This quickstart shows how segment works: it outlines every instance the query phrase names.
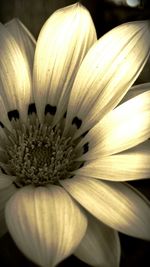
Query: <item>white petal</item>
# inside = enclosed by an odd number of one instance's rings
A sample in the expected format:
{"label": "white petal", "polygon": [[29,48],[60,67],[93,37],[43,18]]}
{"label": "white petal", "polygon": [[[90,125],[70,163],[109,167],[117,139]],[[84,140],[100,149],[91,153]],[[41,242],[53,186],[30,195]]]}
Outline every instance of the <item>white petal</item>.
{"label": "white petal", "polygon": [[15,180],[15,176],[10,176],[0,173],[0,190],[4,189],[10,186],[10,184],[11,186],[14,180]]}
{"label": "white petal", "polygon": [[17,191],[16,187],[12,184],[12,177],[10,177],[6,175],[0,173],[0,237],[7,232],[7,225],[6,227],[4,212],[5,206],[10,197]]}
{"label": "white petal", "polygon": [[32,35],[19,19],[16,19],[16,18],[12,20],[5,24],[5,26],[10,33],[13,37],[17,43],[22,52],[23,56],[27,58],[29,66],[32,72],[34,54],[36,42],[33,36]]}
{"label": "white petal", "polygon": [[[28,106],[30,98],[31,92],[31,82],[30,71],[29,66],[26,59],[22,53],[18,45],[15,40],[12,36],[7,30],[5,26],[0,25],[0,94],[2,97],[6,108],[8,112],[15,110],[19,111],[20,117],[25,121],[26,119]],[[12,113],[9,113],[10,121]]]}
{"label": "white petal", "polygon": [[142,195],[137,193],[133,189],[126,184],[102,181],[83,177],[76,177],[72,179],[67,179],[60,182],[70,194],[86,209],[93,215],[104,223],[113,228],[128,235],[134,236],[140,238],[146,239],[150,239],[150,203],[140,196]]}
{"label": "white petal", "polygon": [[0,121],[3,125],[4,126],[8,128],[10,131],[12,128],[12,126],[8,118],[7,113],[7,109],[1,96],[0,94]]}
{"label": "white petal", "polygon": [[48,188],[40,187],[34,188],[30,187],[21,188],[15,196],[11,198],[6,207],[6,221],[10,232],[19,249],[31,260],[41,266],[47,266],[51,267],[54,266],[73,252],[76,248],[85,233],[87,224],[87,220],[73,200],[69,196],[61,187],[55,186],[51,186]]}
{"label": "white petal", "polygon": [[113,155],[106,157],[101,157],[96,160],[95,160],[85,163],[83,167],[73,172],[77,175],[81,175],[100,179],[116,181],[126,181],[133,180],[150,178],[150,142],[149,140],[134,148],[124,152],[124,153]]}
{"label": "white petal", "polygon": [[143,93],[128,101],[119,106],[111,112],[106,115],[85,137],[80,143],[79,147],[85,143],[89,142],[89,151],[80,158],[85,159],[94,159],[98,158],[102,155],[109,155],[117,153],[133,147],[143,142],[149,138],[150,134],[150,91]]}
{"label": "white petal", "polygon": [[71,88],[79,66],[81,63],[87,51],[96,39],[95,29],[89,12],[80,4],[79,3],[63,8],[57,11],[47,20],[40,33],[35,54],[34,73],[33,72],[34,80],[34,87],[36,104],[39,117],[41,120],[44,114],[45,105],[49,104],[53,108],[51,114],[55,115],[55,109],[57,106],[57,116],[56,120],[63,116],[66,110],[66,106]]}
{"label": "white petal", "polygon": [[[3,150],[0,145],[0,166],[1,168],[1,163],[4,163],[4,165],[7,161],[8,163],[8,156],[4,148]],[[1,172],[0,171],[0,173],[1,173]]]}
{"label": "white petal", "polygon": [[115,267],[119,266],[120,258],[120,245],[118,233],[102,223],[92,216],[88,214],[88,227],[86,233],[74,254],[77,257],[91,266],[99,267],[103,266],[108,267]]}
{"label": "white petal", "polygon": [[131,99],[136,96],[149,90],[150,90],[150,83],[142,83],[144,84],[135,85],[131,87],[131,88],[127,93],[119,104],[119,105],[126,101]]}
{"label": "white petal", "polygon": [[4,125],[0,122],[0,150],[5,150],[6,149],[5,146],[6,145],[8,141],[5,131]]}
{"label": "white petal", "polygon": [[[142,69],[148,57],[150,50],[150,35],[149,22],[141,21],[137,22],[132,22],[124,24],[115,28],[106,34],[92,47],[83,61],[76,77],[70,97],[66,121],[66,128],[65,132],[66,134],[70,126],[75,124],[77,130],[74,138],[79,136],[87,130],[94,126],[106,113],[114,108],[120,101],[137,77]],[[74,119],[77,118],[80,123],[76,124]]]}

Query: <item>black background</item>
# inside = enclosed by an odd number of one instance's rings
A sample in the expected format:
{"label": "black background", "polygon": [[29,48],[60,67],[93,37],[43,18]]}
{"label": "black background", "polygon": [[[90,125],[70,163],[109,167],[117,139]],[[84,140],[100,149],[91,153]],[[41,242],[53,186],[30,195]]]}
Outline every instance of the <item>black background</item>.
{"label": "black background", "polygon": [[[77,1],[61,0],[57,1],[51,0],[0,0],[0,21],[4,23],[10,20],[14,17],[18,17],[28,28],[33,34],[37,38],[40,29],[47,18],[57,9],[76,2]],[[112,28],[120,24],[128,21],[150,19],[150,1],[141,1],[140,6],[136,8],[131,8],[127,6],[118,6],[104,0],[83,0],[82,2],[89,10],[93,18],[97,32],[98,37],[102,36],[106,32]],[[121,246],[122,248],[121,263],[120,267],[150,267],[150,242],[148,242],[120,234]],[[17,267],[34,267],[36,265],[27,260],[16,247],[8,232],[7,234],[0,239],[0,267],[8,267],[12,266]],[[150,182],[146,180],[144,181],[131,182],[132,184],[142,192],[146,196],[150,199]],[[59,267],[83,266],[88,266],[87,264],[83,263],[73,256],[71,256],[60,264]],[[150,81],[150,62],[148,63],[136,83],[140,83]]]}

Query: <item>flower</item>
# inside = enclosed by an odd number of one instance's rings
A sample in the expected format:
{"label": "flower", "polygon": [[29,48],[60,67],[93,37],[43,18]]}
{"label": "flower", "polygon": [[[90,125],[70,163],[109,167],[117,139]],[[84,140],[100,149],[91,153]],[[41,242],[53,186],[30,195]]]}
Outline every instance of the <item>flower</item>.
{"label": "flower", "polygon": [[146,239],[150,238],[149,224],[150,220],[150,211],[148,201],[126,181],[149,178],[150,171],[149,155],[150,113],[149,103],[150,97],[150,83],[130,88],[140,73],[150,53],[150,31],[149,22],[145,21],[132,22],[124,24],[113,29],[97,41],[94,25],[88,11],[81,4],[75,4],[56,11],[45,23],[39,35],[37,43],[29,32],[19,20],[15,19],[5,25],[0,25],[0,116],[0,164],[1,168],[0,179],[0,220],[2,233],[6,232],[6,225],[16,244],[27,257],[40,266],[54,266],[68,256],[73,253],[82,260],[93,266],[119,266],[120,254],[120,245],[117,231],[133,236]]}

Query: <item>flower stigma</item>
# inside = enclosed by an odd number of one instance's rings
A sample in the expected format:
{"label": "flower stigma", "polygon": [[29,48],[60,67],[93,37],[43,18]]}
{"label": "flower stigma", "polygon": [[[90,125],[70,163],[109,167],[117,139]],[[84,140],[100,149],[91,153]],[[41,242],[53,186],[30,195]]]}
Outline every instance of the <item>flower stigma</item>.
{"label": "flower stigma", "polygon": [[33,125],[30,122],[28,126],[22,125],[20,129],[14,129],[12,134],[8,137],[9,141],[6,147],[8,158],[8,165],[11,173],[17,177],[16,184],[20,186],[20,187],[31,184],[37,186],[44,186],[48,184],[59,184],[59,180],[68,178],[72,177],[70,172],[74,169],[74,161],[75,157],[74,146],[73,142],[71,141],[71,137],[62,137],[62,136],[59,124],[52,128],[52,127],[46,124],[41,124],[37,123]]}

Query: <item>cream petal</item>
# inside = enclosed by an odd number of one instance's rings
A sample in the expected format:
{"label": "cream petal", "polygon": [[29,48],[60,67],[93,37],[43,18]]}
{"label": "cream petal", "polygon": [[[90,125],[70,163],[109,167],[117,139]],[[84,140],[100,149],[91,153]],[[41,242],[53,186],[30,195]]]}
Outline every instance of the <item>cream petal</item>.
{"label": "cream petal", "polygon": [[1,167],[1,163],[6,163],[8,160],[8,156],[5,150],[2,149],[0,145],[0,169]]}
{"label": "cream petal", "polygon": [[143,198],[141,194],[137,194],[133,189],[126,184],[120,183],[109,182],[93,179],[83,177],[79,176],[74,178],[61,181],[61,183],[64,187],[75,199],[78,202],[94,216],[101,221],[111,227],[115,229],[128,235],[134,236],[140,238],[146,239],[150,239],[150,203]]}
{"label": "cream petal", "polygon": [[8,187],[10,187],[10,184],[11,186],[14,180],[15,182],[15,176],[12,176],[6,175],[2,173],[0,173],[0,190],[4,189]]}
{"label": "cream petal", "polygon": [[31,94],[31,78],[29,66],[26,59],[22,53],[18,45],[15,40],[12,36],[8,31],[4,25],[0,25],[0,94],[3,99],[6,108],[8,112],[8,116],[11,121],[13,116],[16,117],[20,116],[23,121],[26,121],[27,111],[30,98]]}
{"label": "cream petal", "polygon": [[[73,82],[79,66],[81,63],[87,51],[96,39],[95,28],[90,15],[86,8],[84,8],[81,4],[77,3],[78,4],[71,5],[56,11],[47,21],[41,31],[37,43],[34,66],[33,79],[36,105],[39,118],[42,120],[44,113],[48,111],[49,115],[54,115],[57,110],[55,121],[62,117],[66,111],[66,107]],[[46,109],[44,107],[48,105]]]}
{"label": "cream petal", "polygon": [[[5,106],[4,102],[0,94],[0,122],[2,123],[1,126],[5,126],[6,127],[10,130],[12,130],[12,126],[8,118],[7,114],[7,110]],[[1,93],[1,88],[0,91]]]}
{"label": "cream petal", "polygon": [[126,181],[133,180],[150,178],[150,142],[149,140],[139,145],[132,149],[128,150],[123,153],[118,154],[109,156],[107,157],[101,157],[95,160],[85,163],[83,167],[73,172],[74,174],[78,175],[82,175],[86,177],[91,177],[105,180],[120,181]]}
{"label": "cream petal", "polygon": [[73,252],[80,242],[86,230],[87,220],[76,204],[66,192],[61,187],[52,185],[48,188],[40,187],[34,188],[30,186],[20,189],[17,194],[14,195],[7,204],[6,209],[6,220],[8,228],[14,240],[21,251],[31,260],[41,266],[50,267],[54,266]]}
{"label": "cream petal", "polygon": [[142,83],[144,84],[135,85],[131,87],[131,88],[127,93],[119,104],[119,105],[131,99],[136,96],[149,90],[150,90],[150,83]]}
{"label": "cream petal", "polygon": [[120,257],[120,243],[118,233],[107,226],[92,216],[88,214],[88,227],[86,233],[74,254],[77,257],[91,266],[100,267],[104,266],[107,267],[119,267]]}
{"label": "cream petal", "polygon": [[124,24],[113,29],[102,37],[90,50],[84,59],[78,72],[71,93],[68,106],[68,111],[67,113],[65,135],[69,131],[69,127],[74,127],[76,131],[74,138],[76,138],[96,124],[105,114],[111,110],[118,104],[137,77],[141,71],[148,57],[150,50],[150,35],[149,22],[143,21],[133,22]]}
{"label": "cream petal", "polygon": [[0,237],[6,233],[7,231],[7,225],[6,227],[4,212],[5,206],[10,197],[15,193],[16,193],[17,189],[16,188],[12,183],[13,180],[11,176],[5,175],[1,173],[0,174]]}
{"label": "cream petal", "polygon": [[103,156],[115,154],[133,147],[143,142],[149,138],[150,134],[150,90],[124,103],[109,113],[91,130],[89,132],[81,141],[78,145],[77,149],[79,148],[88,142],[89,151],[81,156],[81,159],[88,159],[86,160],[96,159],[103,155]]}
{"label": "cream petal", "polygon": [[5,145],[6,145],[8,141],[5,131],[4,125],[0,122],[0,150],[5,150]]}
{"label": "cream petal", "polygon": [[25,57],[26,57],[30,68],[32,73],[33,61],[35,48],[36,42],[34,37],[33,36],[25,26],[19,19],[15,18],[14,19],[5,24],[5,26],[10,33],[13,37],[17,43],[25,59]]}

